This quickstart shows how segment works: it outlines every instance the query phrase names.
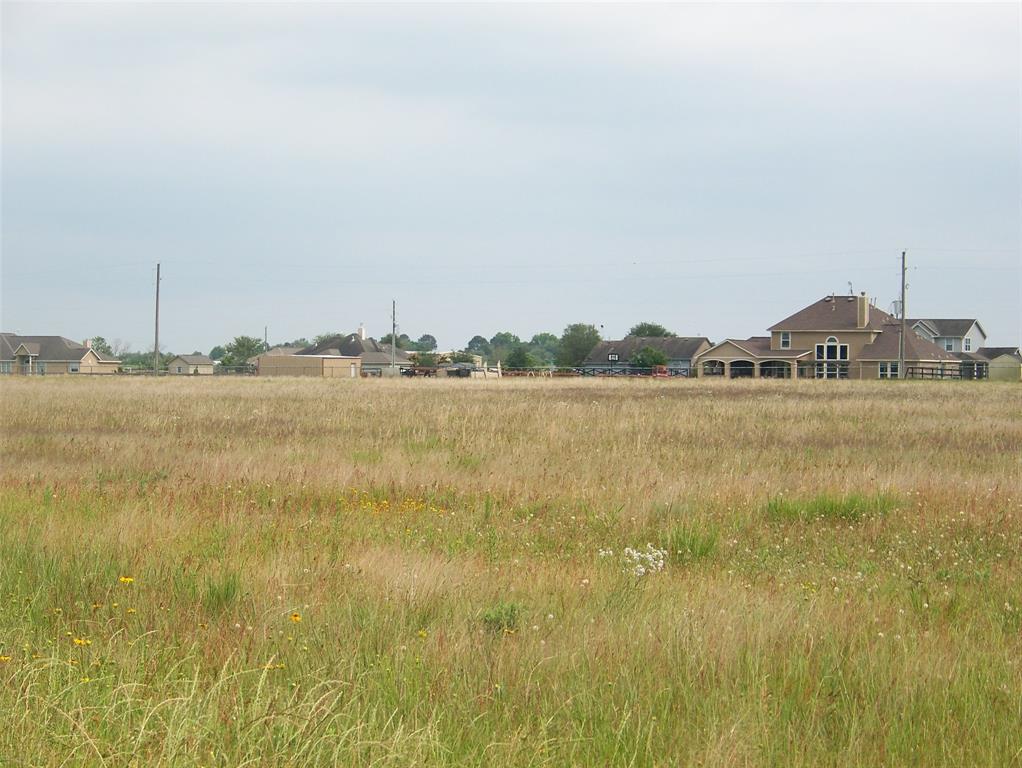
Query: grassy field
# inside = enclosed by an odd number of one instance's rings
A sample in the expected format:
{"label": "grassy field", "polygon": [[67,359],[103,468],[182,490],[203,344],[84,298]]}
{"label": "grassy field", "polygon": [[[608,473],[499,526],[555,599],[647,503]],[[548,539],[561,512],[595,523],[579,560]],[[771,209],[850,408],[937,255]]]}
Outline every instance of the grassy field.
{"label": "grassy field", "polygon": [[52,766],[1007,766],[1022,762],[1022,388],[992,383],[727,382],[162,380],[48,378],[0,381],[0,766]]}

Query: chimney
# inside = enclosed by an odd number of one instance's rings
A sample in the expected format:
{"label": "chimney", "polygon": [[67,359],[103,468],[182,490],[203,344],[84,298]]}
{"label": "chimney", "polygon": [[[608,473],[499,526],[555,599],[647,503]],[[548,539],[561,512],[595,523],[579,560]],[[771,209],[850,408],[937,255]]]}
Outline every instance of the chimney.
{"label": "chimney", "polygon": [[358,338],[365,341],[366,335],[366,330],[364,324],[360,324],[357,331]]}
{"label": "chimney", "polygon": [[862,329],[867,328],[869,321],[869,301],[865,292],[861,292],[860,296],[856,297],[857,303],[857,328]]}
{"label": "chimney", "polygon": [[83,343],[83,346],[88,349],[92,349],[92,340],[90,339],[85,339]]}

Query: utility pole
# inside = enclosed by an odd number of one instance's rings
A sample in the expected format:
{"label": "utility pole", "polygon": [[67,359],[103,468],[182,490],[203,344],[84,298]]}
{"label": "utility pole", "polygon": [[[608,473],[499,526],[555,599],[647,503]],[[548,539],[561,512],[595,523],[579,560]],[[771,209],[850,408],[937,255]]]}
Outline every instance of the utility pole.
{"label": "utility pole", "polygon": [[905,362],[906,348],[907,313],[906,310],[906,251],[903,250],[901,256],[901,298],[900,302],[901,326],[899,342],[899,378],[903,379],[906,378]]}
{"label": "utility pole", "polygon": [[396,371],[396,346],[397,342],[396,329],[396,300],[392,300],[392,323],[391,346],[391,368],[392,376]]}
{"label": "utility pole", "polygon": [[267,350],[268,348],[268,326],[264,325],[264,346]]}
{"label": "utility pole", "polygon": [[154,351],[153,367],[154,377],[158,377],[159,373],[159,306],[160,284],[161,279],[160,274],[160,263],[157,263],[156,276],[156,290],[155,313],[155,328]]}

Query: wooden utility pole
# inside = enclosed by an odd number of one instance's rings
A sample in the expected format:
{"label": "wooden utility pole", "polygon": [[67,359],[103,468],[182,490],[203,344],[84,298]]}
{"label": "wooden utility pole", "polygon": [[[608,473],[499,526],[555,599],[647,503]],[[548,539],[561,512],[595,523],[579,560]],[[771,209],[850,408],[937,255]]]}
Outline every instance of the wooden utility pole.
{"label": "wooden utility pole", "polygon": [[391,346],[391,368],[392,376],[396,369],[396,347],[397,343],[396,328],[396,300],[392,300],[392,323]]}
{"label": "wooden utility pole", "polygon": [[160,277],[160,263],[157,263],[156,278],[155,324],[154,356],[153,365],[154,376],[159,376],[159,309]]}
{"label": "wooden utility pole", "polygon": [[901,298],[900,303],[901,325],[899,344],[899,378],[906,378],[905,362],[906,348],[907,313],[906,310],[906,253],[903,249],[901,257]]}

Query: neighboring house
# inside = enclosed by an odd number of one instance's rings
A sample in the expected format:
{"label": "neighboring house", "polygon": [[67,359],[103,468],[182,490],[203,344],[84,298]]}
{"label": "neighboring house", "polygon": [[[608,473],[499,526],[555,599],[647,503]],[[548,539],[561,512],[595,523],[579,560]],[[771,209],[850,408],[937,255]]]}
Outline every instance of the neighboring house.
{"label": "neighboring house", "polygon": [[[331,337],[318,344],[306,348],[296,353],[296,357],[319,355],[354,357],[359,358],[361,374],[378,377],[391,367],[391,347],[387,344],[382,344],[372,338],[365,338],[364,331]],[[397,349],[394,355],[396,365],[399,370],[414,366],[413,362],[405,351]]]}
{"label": "neighboring house", "polygon": [[[744,340],[728,339],[700,353],[694,361],[697,375],[736,378],[789,378],[854,379],[898,378],[900,321],[872,305],[865,294],[842,296],[831,295],[823,298],[769,328],[770,336],[752,337]],[[909,331],[906,335],[905,354],[906,367],[920,376],[924,371],[940,375],[958,375],[961,363],[956,356]]]}
{"label": "neighboring house", "polygon": [[583,368],[601,370],[627,369],[631,367],[631,358],[639,351],[647,347],[660,351],[668,358],[667,367],[669,372],[676,375],[688,375],[691,369],[692,359],[712,346],[708,338],[700,337],[650,337],[628,336],[620,340],[608,340],[599,342],[579,366]]}
{"label": "neighboring house", "polygon": [[985,343],[987,336],[983,328],[976,319],[910,319],[906,322],[920,337],[936,344],[947,352],[961,353],[976,353]]}
{"label": "neighboring house", "polygon": [[978,350],[978,354],[988,361],[988,378],[992,380],[1009,381],[1022,381],[1022,351],[1017,347],[985,347]]}
{"label": "neighboring house", "polygon": [[259,358],[263,356],[294,355],[301,351],[304,347],[275,346],[263,353],[249,358],[246,362],[250,365],[256,365]]}
{"label": "neighboring house", "polygon": [[169,375],[212,375],[214,372],[214,363],[208,356],[199,354],[197,355],[180,355],[172,359],[168,364],[167,370]]}
{"label": "neighboring house", "polygon": [[275,355],[267,353],[256,358],[256,371],[259,376],[305,376],[328,378],[359,378],[361,374],[361,362],[359,357],[327,354]]}
{"label": "neighboring house", "polygon": [[91,349],[91,340],[79,343],[60,336],[27,336],[10,333],[0,333],[0,374],[33,375],[77,374],[112,374],[118,371],[120,364],[119,360]]}

